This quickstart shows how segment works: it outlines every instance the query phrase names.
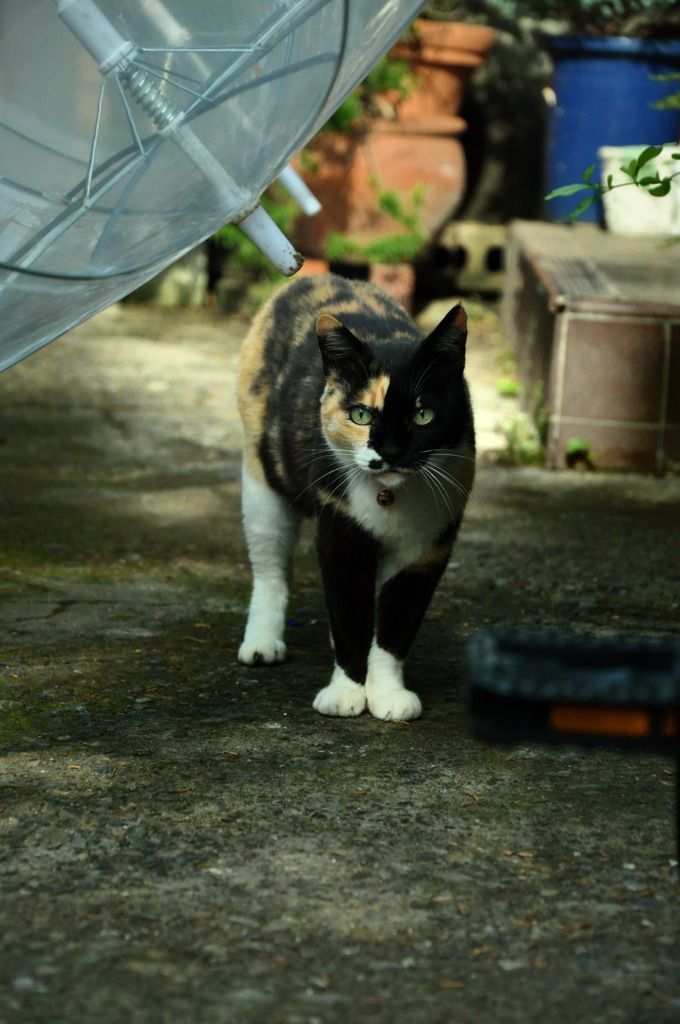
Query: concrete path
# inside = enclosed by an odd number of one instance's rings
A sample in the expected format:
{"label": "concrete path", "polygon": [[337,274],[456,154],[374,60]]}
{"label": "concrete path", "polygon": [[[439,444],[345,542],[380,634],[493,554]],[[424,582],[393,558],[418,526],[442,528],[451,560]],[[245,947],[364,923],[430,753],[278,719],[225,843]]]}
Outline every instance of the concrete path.
{"label": "concrete path", "polygon": [[239,437],[233,390],[236,357],[246,324],[205,313],[164,315],[116,306],[0,377],[0,624],[2,791],[0,798],[0,1024],[654,1024],[676,1024],[680,1014],[680,902],[673,827],[674,763],[666,755],[595,749],[488,746],[470,735],[463,700],[465,646],[473,631],[492,625],[575,634],[678,638],[680,631],[680,480],[504,469],[490,456],[503,442],[495,424],[508,414],[494,390],[503,348],[489,317],[471,325],[469,371],[485,457],[457,549],[410,660],[410,679],[423,698],[424,715],[412,724],[323,719],[310,706],[331,665],[311,533],[302,536],[286,666],[256,671],[235,663],[249,587],[238,509]]}

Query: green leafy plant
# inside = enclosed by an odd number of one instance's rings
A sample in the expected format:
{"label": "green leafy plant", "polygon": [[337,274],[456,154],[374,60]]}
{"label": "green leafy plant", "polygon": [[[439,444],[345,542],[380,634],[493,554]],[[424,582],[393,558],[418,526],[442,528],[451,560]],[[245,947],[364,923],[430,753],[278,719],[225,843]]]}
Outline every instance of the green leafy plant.
{"label": "green leafy plant", "polygon": [[[652,104],[655,109],[680,109],[680,88],[679,90]],[[666,74],[655,75],[649,76],[656,81],[680,81],[680,72],[674,72]]]}
{"label": "green leafy plant", "polygon": [[588,442],[574,436],[567,441],[565,449],[568,455],[573,455],[577,453],[590,453],[590,445]]}
{"label": "green leafy plant", "polygon": [[429,240],[429,234],[421,227],[420,210],[423,204],[425,185],[420,183],[412,190],[408,207],[395,190],[378,190],[378,183],[373,181],[377,194],[376,200],[379,210],[401,230],[374,238],[364,243],[350,237],[345,237],[339,232],[330,232],[326,244],[326,257],[331,263],[359,259],[371,263],[411,263]]}
{"label": "green leafy plant", "polygon": [[499,394],[504,397],[516,397],[519,392],[519,386],[517,381],[514,378],[504,377],[497,380],[496,387]]}
{"label": "green leafy plant", "polygon": [[506,448],[504,453],[506,461],[513,465],[532,466],[539,466],[544,464],[545,457],[544,446],[535,423],[531,416],[525,412],[519,412],[505,423],[501,428],[505,438]]}
{"label": "green leafy plant", "polygon": [[590,443],[578,437],[573,437],[568,440],[565,446],[565,460],[568,468],[572,468],[580,467],[591,470],[595,469],[594,458]]}
{"label": "green leafy plant", "polygon": [[[651,196],[662,197],[670,192],[674,179],[680,176],[680,169],[672,174],[661,176],[657,170],[652,173],[645,169],[649,163],[663,153],[665,146],[648,146],[635,158],[620,168],[629,180],[614,183],[612,174],[608,175],[606,184],[591,180],[595,170],[594,165],[586,169],[581,182],[559,187],[548,194],[545,198],[549,200],[554,198],[571,196],[585,190],[589,193],[578,204],[570,214],[570,220],[574,220],[603,195],[615,189],[632,185],[642,188]],[[680,153],[670,153],[672,160],[680,160]]]}
{"label": "green leafy plant", "polygon": [[494,6],[505,14],[515,18],[531,18],[538,21],[553,20],[564,22],[576,33],[589,35],[652,36],[661,34],[675,6],[672,0],[494,0]]}
{"label": "green leafy plant", "polygon": [[360,259],[369,263],[381,263],[385,264],[410,263],[415,259],[427,240],[427,236],[420,237],[403,235],[397,233],[383,236],[363,244],[343,237],[339,232],[333,232],[327,237],[326,254],[329,262],[342,262]]}
{"label": "green leafy plant", "polygon": [[324,125],[320,131],[332,131],[348,134],[360,128],[369,119],[395,115],[394,106],[386,97],[391,94],[395,105],[410,95],[417,83],[417,79],[413,74],[407,61],[386,55],[376,64],[360,84],[343,102]]}
{"label": "green leafy plant", "polygon": [[429,0],[418,14],[419,17],[434,20],[454,20],[460,17],[461,0]]}

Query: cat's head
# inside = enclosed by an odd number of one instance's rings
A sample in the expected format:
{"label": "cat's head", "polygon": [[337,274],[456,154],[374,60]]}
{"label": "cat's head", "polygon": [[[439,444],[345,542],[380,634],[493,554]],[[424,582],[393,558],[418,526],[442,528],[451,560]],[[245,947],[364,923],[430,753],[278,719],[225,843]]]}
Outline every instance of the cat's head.
{"label": "cat's head", "polygon": [[438,453],[455,449],[471,432],[471,419],[467,389],[463,378],[467,321],[465,310],[458,304],[444,318],[435,330],[422,341],[402,337],[363,341],[332,315],[324,312],[317,321],[317,334],[326,382],[321,404],[321,423],[328,444],[345,465],[385,478],[392,485],[420,470]]}

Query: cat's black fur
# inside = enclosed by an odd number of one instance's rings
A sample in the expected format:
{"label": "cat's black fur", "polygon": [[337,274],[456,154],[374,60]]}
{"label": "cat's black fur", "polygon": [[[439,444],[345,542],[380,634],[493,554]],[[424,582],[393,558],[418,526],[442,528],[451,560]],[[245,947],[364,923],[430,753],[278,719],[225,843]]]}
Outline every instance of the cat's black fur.
{"label": "cat's black fur", "polygon": [[332,682],[318,694],[314,707],[325,714],[358,715],[366,706],[380,718],[412,718],[421,712],[418,697],[403,687],[403,663],[451,551],[474,476],[474,430],[468,391],[464,378],[466,318],[461,306],[455,307],[426,339],[399,305],[373,285],[329,276],[302,278],[280,289],[258,315],[243,346],[238,400],[244,425],[244,522],[255,580],[247,630],[238,656],[248,664],[276,662],[286,657],[283,630],[292,548],[301,514],[317,518],[317,545],[336,659]]}

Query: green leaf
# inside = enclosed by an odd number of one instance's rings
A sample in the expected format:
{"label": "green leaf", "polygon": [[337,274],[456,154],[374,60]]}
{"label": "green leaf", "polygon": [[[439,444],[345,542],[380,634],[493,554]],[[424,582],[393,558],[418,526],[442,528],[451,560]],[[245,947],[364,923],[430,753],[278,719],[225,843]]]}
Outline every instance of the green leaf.
{"label": "green leaf", "polygon": [[590,180],[595,169],[595,165],[591,165],[584,173],[583,178],[584,183],[590,187],[591,183]]}
{"label": "green leaf", "polygon": [[582,200],[579,204],[570,214],[570,220],[574,220],[590,206],[599,196],[596,192]]}
{"label": "green leaf", "polygon": [[378,195],[378,206],[382,212],[398,221],[404,214],[403,206],[397,192],[393,190],[386,190]]}
{"label": "green leaf", "polygon": [[680,93],[674,93],[658,101],[651,103],[651,106],[655,109],[680,109]]}
{"label": "green leaf", "polygon": [[551,199],[559,197],[572,195],[587,188],[594,188],[595,186],[580,183],[560,187],[552,191],[545,196],[546,199]]}
{"label": "green leaf", "polygon": [[661,179],[658,172],[653,175],[645,177],[637,180],[637,184],[641,186],[647,187],[651,185],[656,185],[661,183]]}
{"label": "green leaf", "polygon": [[633,179],[635,179],[636,174],[637,170],[637,160],[633,160],[627,165],[621,165],[620,170],[627,175]]}
{"label": "green leaf", "polygon": [[636,172],[639,172],[643,166],[651,160],[657,157],[663,150],[663,146],[647,146],[639,155],[635,163],[636,167]]}
{"label": "green leaf", "polygon": [[648,189],[648,194],[657,197],[662,197],[668,194],[671,188],[671,183],[670,179],[664,179],[657,187]]}
{"label": "green leaf", "polygon": [[499,395],[506,397],[516,397],[519,393],[519,385],[517,381],[512,378],[499,378],[496,383],[496,387]]}

